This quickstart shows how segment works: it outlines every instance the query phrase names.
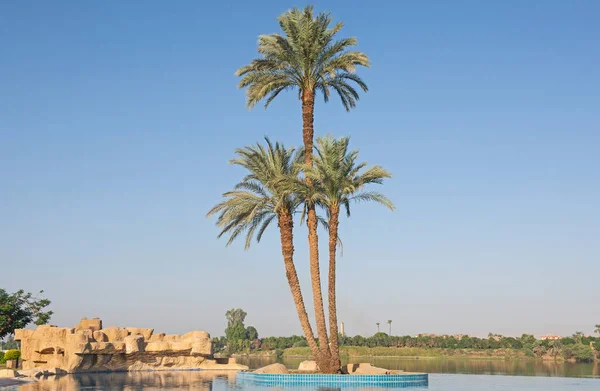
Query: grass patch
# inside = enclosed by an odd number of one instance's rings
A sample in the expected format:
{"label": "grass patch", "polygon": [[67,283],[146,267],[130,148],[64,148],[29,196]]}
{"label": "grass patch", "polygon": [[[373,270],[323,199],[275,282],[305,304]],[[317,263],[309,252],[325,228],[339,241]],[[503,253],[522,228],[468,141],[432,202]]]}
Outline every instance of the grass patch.
{"label": "grass patch", "polygon": [[[520,351],[511,349],[482,350],[480,349],[452,349],[430,348],[387,347],[362,347],[344,346],[340,348],[340,356],[343,357],[428,357],[432,358],[441,357],[487,358],[516,358],[523,357],[524,353]],[[310,357],[311,353],[308,347],[287,348],[283,353],[283,357]]]}

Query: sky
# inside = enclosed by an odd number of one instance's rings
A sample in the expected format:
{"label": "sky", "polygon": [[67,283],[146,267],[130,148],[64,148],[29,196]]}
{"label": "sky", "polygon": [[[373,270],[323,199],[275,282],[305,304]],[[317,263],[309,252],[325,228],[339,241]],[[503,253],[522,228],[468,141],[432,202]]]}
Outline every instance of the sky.
{"label": "sky", "polygon": [[[242,307],[261,336],[302,334],[284,273],[276,226],[271,227],[261,242],[244,251],[242,240],[227,247],[207,212],[245,173],[227,163],[236,148],[259,141],[266,135],[287,145],[301,146],[301,110],[295,93],[282,94],[270,107],[248,110],[234,71],[256,57],[256,41],[259,34],[278,32],[277,15],[300,3],[285,1],[228,2],[164,1],[40,1],[0,2],[0,287],[9,290],[43,291],[52,302],[53,324],[72,327],[82,317],[101,317],[106,325],[152,327],[158,332],[179,333],[197,329],[223,336],[226,309]],[[351,218],[341,220],[340,232],[345,248],[338,262],[338,315],[349,335],[376,333],[376,322],[392,321],[393,334],[460,333],[485,336],[490,332],[507,335],[591,333],[600,320],[598,284],[600,237],[600,30],[598,1],[460,1],[446,2],[325,1],[316,3],[316,11],[327,11],[346,24],[339,37],[357,36],[360,50],[370,56],[372,67],[358,70],[369,86],[354,110],[347,114],[338,99],[315,104],[315,134],[349,136],[362,161],[385,166],[394,176],[380,188],[398,207],[393,213],[378,205],[355,204]],[[307,305],[311,305],[305,225],[295,230],[296,261]],[[322,267],[326,268],[326,232],[320,232]]]}

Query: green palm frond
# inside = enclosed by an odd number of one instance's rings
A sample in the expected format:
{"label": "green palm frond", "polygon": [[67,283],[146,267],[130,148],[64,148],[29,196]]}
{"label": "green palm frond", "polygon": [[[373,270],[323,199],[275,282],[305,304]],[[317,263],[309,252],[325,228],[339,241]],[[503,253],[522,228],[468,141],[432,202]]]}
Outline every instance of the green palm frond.
{"label": "green palm frond", "polygon": [[370,184],[382,184],[385,178],[391,178],[391,173],[378,165],[367,167],[367,163],[358,161],[359,154],[357,150],[349,150],[349,137],[344,137],[336,139],[328,135],[316,139],[313,166],[302,165],[301,169],[305,177],[310,179],[315,185],[311,188],[302,188],[302,181],[287,185],[294,186],[294,191],[305,198],[310,198],[314,202],[326,209],[337,208],[344,208],[348,216],[350,216],[350,203],[355,202],[377,202],[394,211],[394,204],[383,194],[371,191],[365,191],[364,187]]}
{"label": "green palm frond", "polygon": [[362,52],[347,50],[357,45],[357,41],[355,37],[336,39],[336,34],[343,28],[343,23],[332,24],[332,16],[328,13],[320,13],[315,16],[313,6],[308,6],[303,9],[294,8],[282,14],[278,19],[283,34],[271,34],[258,36],[258,52],[260,56],[238,70],[234,73],[240,77],[239,88],[246,88],[247,107],[252,108],[259,102],[266,99],[265,108],[283,91],[297,88],[299,95],[307,90],[322,94],[325,101],[329,101],[332,91],[336,92],[346,110],[355,107],[359,95],[353,84],[357,85],[364,93],[369,89],[362,79],[355,73],[358,66],[370,67],[369,58]]}
{"label": "green palm frond", "polygon": [[268,226],[280,213],[293,214],[300,205],[300,198],[295,194],[287,192],[281,184],[285,182],[285,178],[297,178],[299,173],[298,159],[296,151],[292,148],[286,148],[278,142],[273,143],[265,137],[266,145],[258,144],[245,147],[236,150],[237,157],[229,162],[243,167],[249,171],[241,182],[235,185],[233,190],[223,194],[224,200],[215,206],[207,213],[207,218],[217,214],[216,224],[221,230],[218,237],[229,235],[227,246],[240,236],[245,236],[245,249],[249,248],[253,239],[259,242]]}

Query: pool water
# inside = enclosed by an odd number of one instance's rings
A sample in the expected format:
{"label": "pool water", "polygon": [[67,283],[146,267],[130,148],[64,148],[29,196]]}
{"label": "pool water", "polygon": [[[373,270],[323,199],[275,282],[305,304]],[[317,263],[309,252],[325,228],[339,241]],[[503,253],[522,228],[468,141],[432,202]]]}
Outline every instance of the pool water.
{"label": "pool water", "polygon": [[[143,372],[69,375],[56,378],[52,377],[38,382],[14,387],[0,388],[4,391],[89,391],[100,390],[133,391],[183,390],[224,391],[267,391],[283,390],[283,387],[272,387],[253,385],[237,382],[235,373],[222,373],[210,371],[179,372]],[[600,379],[580,378],[536,377],[523,376],[432,374],[429,378],[429,384],[426,388],[415,388],[415,390],[444,391],[522,391],[528,390],[553,391],[600,391]],[[294,387],[293,390],[314,390],[331,391],[337,388],[324,388],[310,387],[306,388]],[[343,390],[364,390],[369,388],[343,388]]]}

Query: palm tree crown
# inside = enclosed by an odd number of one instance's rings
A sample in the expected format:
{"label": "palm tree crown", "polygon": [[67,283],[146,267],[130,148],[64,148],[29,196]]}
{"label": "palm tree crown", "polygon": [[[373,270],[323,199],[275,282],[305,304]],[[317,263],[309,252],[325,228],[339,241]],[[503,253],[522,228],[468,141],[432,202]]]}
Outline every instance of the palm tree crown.
{"label": "palm tree crown", "polygon": [[252,108],[260,101],[266,98],[265,109],[283,90],[298,89],[299,95],[304,91],[321,92],[326,103],[329,99],[332,90],[339,95],[345,109],[349,110],[355,106],[359,96],[353,84],[358,85],[365,93],[369,88],[355,72],[358,65],[369,67],[369,59],[365,54],[358,51],[347,51],[348,48],[357,45],[356,37],[335,40],[335,36],[344,25],[340,22],[331,27],[332,19],[329,13],[314,15],[312,6],[308,6],[302,10],[295,8],[284,13],[278,19],[281,28],[285,35],[276,34],[260,35],[258,42],[258,51],[261,57],[253,60],[249,65],[244,66],[237,70],[236,75],[243,77],[239,83],[240,88],[247,88],[247,107]]}
{"label": "palm tree crown", "polygon": [[344,207],[348,216],[350,216],[350,202],[376,201],[392,210],[396,209],[393,204],[385,195],[371,191],[365,191],[364,187],[369,184],[382,184],[384,179],[392,177],[390,173],[377,164],[363,171],[367,163],[357,163],[358,155],[358,150],[349,151],[349,136],[336,139],[328,135],[316,139],[316,154],[313,167],[303,165],[304,174],[315,184],[313,188],[305,186],[300,194],[310,193],[309,202],[313,202],[324,207],[328,211]]}
{"label": "palm tree crown", "polygon": [[269,224],[281,213],[293,214],[300,203],[298,197],[281,190],[277,183],[283,183],[282,178],[296,178],[299,171],[299,164],[302,160],[302,151],[295,153],[294,148],[286,148],[278,142],[274,144],[266,137],[267,148],[259,144],[242,148],[236,150],[237,158],[230,161],[230,163],[242,166],[250,172],[236,185],[234,190],[223,194],[225,200],[215,206],[208,212],[207,217],[218,213],[217,226],[221,228],[220,237],[226,234],[230,235],[227,245],[231,244],[240,234],[246,233],[245,249],[248,249],[255,234],[258,243]]}

